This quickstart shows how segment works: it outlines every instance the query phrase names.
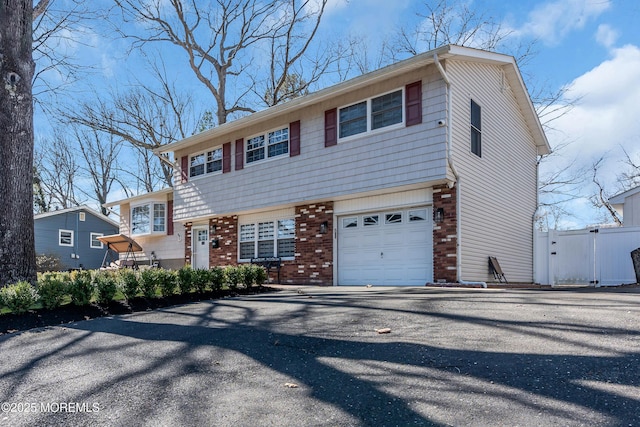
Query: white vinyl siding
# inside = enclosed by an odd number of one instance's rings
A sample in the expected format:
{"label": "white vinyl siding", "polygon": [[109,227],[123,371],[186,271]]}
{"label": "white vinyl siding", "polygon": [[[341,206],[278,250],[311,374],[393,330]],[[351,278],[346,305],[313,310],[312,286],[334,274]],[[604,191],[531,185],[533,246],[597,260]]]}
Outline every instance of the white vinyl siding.
{"label": "white vinyl siding", "polygon": [[[446,150],[446,128],[436,123],[446,115],[446,87],[435,67],[429,67],[337,97],[330,103],[303,108],[293,117],[288,117],[286,121],[301,120],[300,154],[294,157],[282,156],[273,161],[258,161],[242,170],[176,185],[174,219],[180,222],[210,216],[263,209],[273,206],[294,205],[305,200],[335,200],[355,193],[390,192],[399,187],[409,188],[444,179],[447,175]],[[417,81],[422,81],[423,111],[423,123],[415,126],[391,126],[328,148],[324,146],[324,111],[375,97]],[[270,122],[257,123],[236,133],[221,135],[218,142],[235,141],[248,135],[257,135],[270,126]],[[177,158],[186,153],[176,152]],[[206,149],[203,143],[200,150]]]}
{"label": "white vinyl siding", "polygon": [[[457,61],[447,61],[447,72],[452,80],[454,101],[453,106],[453,158],[461,178],[461,251],[463,280],[494,280],[488,269],[488,256],[496,256],[509,282],[529,282],[533,281],[532,250],[532,220],[536,207],[536,148],[514,96],[503,75],[501,67]],[[482,107],[482,158],[470,152],[470,99],[476,100]]]}

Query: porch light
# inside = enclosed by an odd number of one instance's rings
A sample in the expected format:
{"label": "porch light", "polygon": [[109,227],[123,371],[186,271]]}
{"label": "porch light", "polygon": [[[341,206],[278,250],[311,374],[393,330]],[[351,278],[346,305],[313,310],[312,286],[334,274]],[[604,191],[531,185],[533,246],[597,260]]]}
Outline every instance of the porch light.
{"label": "porch light", "polygon": [[435,210],[434,219],[435,223],[442,223],[444,219],[444,210],[443,208],[439,208]]}
{"label": "porch light", "polygon": [[324,222],[320,224],[320,231],[319,229],[320,234],[326,234],[328,231],[328,221],[324,221]]}

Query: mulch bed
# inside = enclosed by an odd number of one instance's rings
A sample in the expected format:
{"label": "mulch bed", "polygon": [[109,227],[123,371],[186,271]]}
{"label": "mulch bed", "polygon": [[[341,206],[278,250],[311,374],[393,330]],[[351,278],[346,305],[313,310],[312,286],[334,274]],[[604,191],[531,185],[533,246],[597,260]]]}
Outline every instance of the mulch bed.
{"label": "mulch bed", "polygon": [[69,304],[53,309],[32,310],[23,314],[6,314],[0,315],[0,336],[30,329],[71,323],[106,316],[127,314],[204,300],[219,299],[233,296],[255,294],[279,291],[266,285],[249,289],[240,289],[233,291],[210,291],[199,294],[195,293],[187,295],[174,295],[170,297],[147,299],[143,297],[137,297],[129,301],[112,301],[106,306],[93,303],[87,306],[77,306]]}

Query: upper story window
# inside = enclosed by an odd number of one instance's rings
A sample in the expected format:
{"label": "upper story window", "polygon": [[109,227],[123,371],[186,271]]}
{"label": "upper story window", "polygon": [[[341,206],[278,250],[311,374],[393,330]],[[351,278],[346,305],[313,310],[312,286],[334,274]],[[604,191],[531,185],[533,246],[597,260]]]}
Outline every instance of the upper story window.
{"label": "upper story window", "polygon": [[481,107],[471,99],[471,121],[470,125],[471,133],[471,152],[481,158],[481,141]]}
{"label": "upper story window", "polygon": [[211,173],[220,172],[222,169],[222,148],[221,147],[208,151],[190,156],[189,165],[189,177],[195,177]]}
{"label": "upper story window", "polygon": [[131,235],[152,234],[162,234],[166,233],[167,215],[166,203],[150,203],[132,207],[131,212]]}
{"label": "upper story window", "polygon": [[343,138],[397,124],[403,123],[403,90],[401,89],[345,107],[339,109],[338,115],[339,137]]}
{"label": "upper story window", "polygon": [[268,132],[265,134],[255,136],[247,139],[246,150],[246,162],[247,164],[270,158],[272,158],[289,153],[289,127]]}

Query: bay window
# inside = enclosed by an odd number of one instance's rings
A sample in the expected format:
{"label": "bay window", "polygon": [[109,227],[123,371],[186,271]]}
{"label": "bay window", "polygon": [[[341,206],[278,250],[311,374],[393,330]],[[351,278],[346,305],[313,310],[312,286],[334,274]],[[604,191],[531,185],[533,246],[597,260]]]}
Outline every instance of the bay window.
{"label": "bay window", "polygon": [[154,234],[164,234],[167,230],[167,211],[165,203],[150,203],[131,207],[131,235]]}

